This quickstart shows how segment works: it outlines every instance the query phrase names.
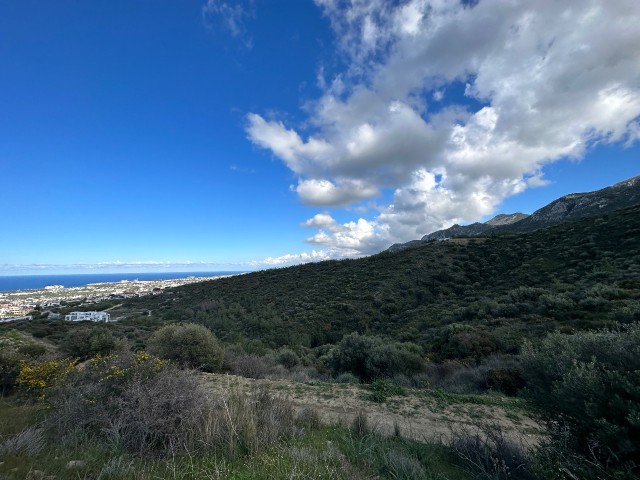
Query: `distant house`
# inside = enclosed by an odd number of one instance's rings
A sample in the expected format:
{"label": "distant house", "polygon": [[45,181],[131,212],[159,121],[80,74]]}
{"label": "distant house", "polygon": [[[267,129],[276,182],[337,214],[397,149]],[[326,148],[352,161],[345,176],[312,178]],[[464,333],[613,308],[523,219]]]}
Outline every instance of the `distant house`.
{"label": "distant house", "polygon": [[106,322],[110,322],[110,314],[106,312],[89,311],[87,312],[72,312],[64,317],[66,321],[83,321]]}

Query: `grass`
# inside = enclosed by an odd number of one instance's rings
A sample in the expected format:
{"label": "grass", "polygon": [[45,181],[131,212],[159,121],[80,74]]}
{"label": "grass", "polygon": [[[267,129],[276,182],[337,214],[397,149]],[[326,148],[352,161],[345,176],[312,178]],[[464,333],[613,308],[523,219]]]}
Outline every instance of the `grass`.
{"label": "grass", "polygon": [[158,452],[154,455],[128,453],[90,440],[76,447],[62,447],[60,439],[47,443],[39,453],[28,454],[23,451],[1,453],[4,444],[26,428],[39,424],[47,412],[43,405],[38,403],[24,404],[19,397],[0,399],[0,479],[51,478],[58,480],[89,478],[102,480],[115,479],[151,480],[160,478],[167,479],[354,479],[362,478],[417,479],[425,478],[459,480],[470,478],[462,469],[454,464],[445,446],[380,435],[367,426],[358,433],[345,426],[322,427],[310,421],[297,435],[285,438],[264,449],[231,457],[213,447],[206,451],[197,453],[184,452],[179,454],[168,451]]}
{"label": "grass", "polygon": [[16,397],[8,398],[0,397],[0,441],[4,441],[7,437],[18,434],[26,428],[35,424],[41,419],[44,413],[44,406],[38,403],[26,404],[22,404]]}
{"label": "grass", "polygon": [[383,403],[387,401],[389,397],[405,396],[407,392],[403,387],[396,385],[385,379],[380,379],[363,387],[371,392],[364,396],[365,399],[378,403]]}
{"label": "grass", "polygon": [[[470,478],[461,468],[452,463],[447,448],[441,445],[423,443],[371,433],[359,436],[343,425],[310,430],[302,435],[276,445],[259,454],[232,459],[212,453],[205,455],[172,455],[168,453],[163,457],[141,457],[89,445],[74,449],[63,449],[52,447],[33,457],[22,455],[7,455],[0,458],[0,478],[12,479],[54,477],[58,480],[69,480],[81,478],[150,480],[159,478],[168,479],[321,479],[356,479],[360,478],[419,479],[426,478],[454,480],[462,480]],[[77,468],[68,468],[69,461],[81,461]]]}
{"label": "grass", "polygon": [[440,411],[449,406],[453,405],[468,404],[492,407],[499,407],[505,411],[520,412],[526,408],[526,402],[522,398],[510,397],[500,393],[466,394],[451,393],[441,389],[427,390],[424,391],[416,390],[416,394],[420,396],[427,404],[431,404],[435,411]]}

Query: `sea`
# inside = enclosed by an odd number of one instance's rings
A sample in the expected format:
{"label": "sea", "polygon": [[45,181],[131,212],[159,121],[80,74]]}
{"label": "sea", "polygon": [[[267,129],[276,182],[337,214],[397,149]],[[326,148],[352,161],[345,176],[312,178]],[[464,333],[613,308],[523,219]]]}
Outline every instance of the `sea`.
{"label": "sea", "polygon": [[0,292],[33,289],[41,289],[47,286],[60,285],[67,287],[74,287],[83,286],[94,283],[103,283],[107,282],[112,283],[124,280],[130,281],[137,280],[141,281],[150,280],[167,280],[190,277],[207,277],[238,274],[244,272],[222,272],[159,272],[129,273],[107,273],[44,275],[0,276]]}

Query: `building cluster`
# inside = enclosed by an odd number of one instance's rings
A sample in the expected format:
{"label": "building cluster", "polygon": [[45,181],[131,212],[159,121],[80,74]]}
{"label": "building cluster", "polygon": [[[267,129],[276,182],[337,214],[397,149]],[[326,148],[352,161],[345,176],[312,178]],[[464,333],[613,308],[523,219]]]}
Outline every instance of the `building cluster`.
{"label": "building cluster", "polygon": [[[47,286],[41,289],[23,290],[8,292],[0,292],[0,322],[22,319],[30,319],[29,313],[39,308],[44,312],[51,309],[55,310],[65,304],[73,304],[90,305],[108,301],[121,300],[152,295],[158,295],[164,293],[165,289],[192,283],[216,279],[221,277],[187,277],[178,279],[141,281],[136,280],[132,281],[123,280],[119,282],[103,283],[97,283],[76,287],[65,287],[61,285]],[[73,312],[65,318],[70,321],[90,320],[95,321],[110,321],[109,315],[104,312]],[[95,315],[90,318],[82,318],[73,315],[84,313],[105,313],[107,319],[99,319]],[[52,312],[47,318],[52,319],[56,314]]]}
{"label": "building cluster", "polygon": [[8,317],[23,316],[32,311],[36,308],[36,304],[11,304],[0,304],[0,317]]}

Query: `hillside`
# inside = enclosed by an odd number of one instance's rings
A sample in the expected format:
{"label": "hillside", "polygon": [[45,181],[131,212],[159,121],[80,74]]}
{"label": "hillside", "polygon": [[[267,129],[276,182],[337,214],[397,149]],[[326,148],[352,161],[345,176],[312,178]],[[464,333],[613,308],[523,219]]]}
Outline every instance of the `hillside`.
{"label": "hillside", "polygon": [[418,343],[437,358],[479,357],[495,351],[515,352],[524,337],[538,337],[558,328],[567,331],[605,326],[615,321],[629,322],[640,318],[640,206],[528,233],[426,243],[394,253],[388,252],[357,260],[331,261],[259,272],[177,288],[167,295],[128,302],[112,313],[140,324],[154,321],[191,321],[209,326],[222,341],[274,348],[284,345],[317,346],[338,341],[345,334],[354,331]]}

